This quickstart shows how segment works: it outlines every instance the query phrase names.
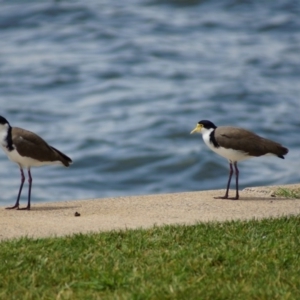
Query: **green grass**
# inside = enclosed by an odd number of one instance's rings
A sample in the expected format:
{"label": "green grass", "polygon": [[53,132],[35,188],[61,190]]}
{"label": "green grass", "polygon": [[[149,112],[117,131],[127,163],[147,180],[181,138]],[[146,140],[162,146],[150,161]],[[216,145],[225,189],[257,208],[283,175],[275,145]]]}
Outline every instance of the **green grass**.
{"label": "green grass", "polygon": [[299,199],[300,197],[300,188],[293,189],[285,188],[279,188],[275,193],[276,196],[279,196],[287,198],[292,198]]}
{"label": "green grass", "polygon": [[87,235],[79,234],[71,237],[59,238],[33,239],[24,238],[0,243],[0,299],[152,299],[300,299],[300,215],[275,219],[267,219],[260,221],[213,223],[205,223],[192,226],[173,226],[157,227],[147,230],[134,230],[118,231]]}

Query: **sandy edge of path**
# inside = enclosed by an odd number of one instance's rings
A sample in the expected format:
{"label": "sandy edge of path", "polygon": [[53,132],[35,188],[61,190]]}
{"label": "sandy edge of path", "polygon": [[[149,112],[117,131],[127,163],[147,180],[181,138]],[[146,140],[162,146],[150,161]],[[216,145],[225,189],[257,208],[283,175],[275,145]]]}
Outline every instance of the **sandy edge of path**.
{"label": "sandy edge of path", "polygon": [[[154,225],[175,224],[191,224],[199,222],[216,221],[257,219],[287,215],[295,215],[300,214],[300,199],[290,199],[274,197],[274,191],[280,188],[300,189],[300,184],[293,185],[258,187],[246,188],[240,192],[240,200],[226,200],[214,199],[214,196],[224,195],[225,190],[214,190],[140,196],[132,196],[112,198],[80,200],[34,204],[31,211],[13,210],[7,210],[0,206],[0,240],[15,238],[26,236],[31,237],[42,237],[70,235],[76,233],[83,233],[105,231],[130,228],[146,228]],[[81,216],[74,216],[77,211]],[[230,191],[233,196],[234,191]]]}

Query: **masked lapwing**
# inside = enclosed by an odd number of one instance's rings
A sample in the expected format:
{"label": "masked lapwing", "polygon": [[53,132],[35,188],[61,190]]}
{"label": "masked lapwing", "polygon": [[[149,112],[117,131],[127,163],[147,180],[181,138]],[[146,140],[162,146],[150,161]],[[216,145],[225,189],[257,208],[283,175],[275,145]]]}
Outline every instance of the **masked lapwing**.
{"label": "masked lapwing", "polygon": [[22,190],[25,179],[23,168],[28,169],[28,181],[29,185],[28,194],[28,202],[27,207],[21,209],[31,210],[30,209],[32,178],[30,171],[31,167],[36,167],[46,165],[54,165],[56,164],[68,167],[73,162],[70,158],[50,145],[40,137],[34,133],[18,127],[11,127],[8,121],[4,117],[0,116],[0,143],[1,147],[10,160],[19,165],[21,176],[21,182],[16,202],[14,206],[6,208],[9,209],[19,209],[19,203]]}
{"label": "masked lapwing", "polygon": [[[198,132],[202,134],[202,137],[206,145],[213,151],[228,160],[230,169],[226,192],[223,197],[214,197],[217,199],[239,199],[239,189],[238,185],[239,181],[239,171],[237,166],[237,162],[256,157],[267,155],[273,155],[283,159],[289,150],[278,143],[268,139],[259,136],[252,132],[242,128],[227,126],[218,127],[208,120],[202,120],[196,125],[195,129],[191,131],[191,134]],[[233,167],[234,165],[236,180],[236,196],[232,198],[228,197],[231,179],[233,174]]]}

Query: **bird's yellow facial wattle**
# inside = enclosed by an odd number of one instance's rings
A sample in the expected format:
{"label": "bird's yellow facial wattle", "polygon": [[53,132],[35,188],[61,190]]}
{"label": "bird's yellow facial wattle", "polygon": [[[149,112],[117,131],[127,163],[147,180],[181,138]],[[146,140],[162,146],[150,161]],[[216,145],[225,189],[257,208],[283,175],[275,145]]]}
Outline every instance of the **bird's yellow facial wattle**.
{"label": "bird's yellow facial wattle", "polygon": [[198,132],[202,132],[201,131],[203,127],[203,125],[198,123],[196,126],[190,133],[191,134]]}

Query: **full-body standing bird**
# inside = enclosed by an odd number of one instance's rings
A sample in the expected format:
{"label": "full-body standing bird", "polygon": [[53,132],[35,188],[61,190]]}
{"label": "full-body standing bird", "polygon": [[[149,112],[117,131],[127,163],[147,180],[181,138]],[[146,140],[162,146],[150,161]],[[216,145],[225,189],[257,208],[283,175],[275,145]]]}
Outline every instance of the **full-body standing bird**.
{"label": "full-body standing bird", "polygon": [[[191,131],[191,134],[198,132],[202,134],[202,137],[206,145],[213,151],[228,160],[229,162],[230,169],[226,192],[223,197],[214,197],[218,199],[239,199],[238,183],[239,177],[239,172],[237,164],[240,161],[256,157],[267,155],[273,155],[278,157],[284,159],[284,155],[288,154],[288,149],[284,147],[280,144],[271,140],[261,137],[250,131],[238,127],[224,126],[218,127],[213,123],[207,120],[203,120],[198,122],[194,130]],[[233,167],[234,165],[236,180],[236,196],[232,198],[228,197],[231,179],[233,174]]]}
{"label": "full-body standing bird", "polygon": [[18,164],[21,172],[21,182],[16,202],[14,206],[6,208],[9,209],[19,209],[19,203],[22,190],[25,179],[23,168],[28,169],[28,180],[29,184],[28,197],[28,202],[27,207],[21,209],[31,210],[30,209],[32,178],[30,171],[31,167],[36,167],[46,165],[59,164],[67,167],[73,162],[70,158],[50,145],[40,137],[34,133],[18,127],[11,127],[8,121],[4,117],[0,116],[0,145],[3,150],[10,160]]}

